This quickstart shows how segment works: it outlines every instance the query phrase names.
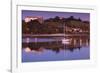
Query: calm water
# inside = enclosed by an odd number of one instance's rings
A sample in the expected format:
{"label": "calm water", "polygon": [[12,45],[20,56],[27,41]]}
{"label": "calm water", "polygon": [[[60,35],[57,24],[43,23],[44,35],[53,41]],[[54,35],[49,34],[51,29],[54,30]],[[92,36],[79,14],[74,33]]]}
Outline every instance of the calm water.
{"label": "calm water", "polygon": [[[89,59],[90,57],[90,51],[89,42],[89,38],[87,37],[64,37],[66,38],[60,37],[55,37],[51,38],[47,37],[48,38],[44,37],[46,38],[23,38],[22,41],[23,41],[22,44],[22,62],[32,62],[47,61],[53,61],[68,60],[78,60]],[[66,41],[65,42],[61,40],[66,39]]]}

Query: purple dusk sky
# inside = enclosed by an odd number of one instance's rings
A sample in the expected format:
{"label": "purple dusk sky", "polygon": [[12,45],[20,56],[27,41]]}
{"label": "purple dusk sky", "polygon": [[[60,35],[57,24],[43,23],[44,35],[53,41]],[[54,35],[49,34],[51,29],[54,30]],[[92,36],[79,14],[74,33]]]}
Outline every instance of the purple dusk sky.
{"label": "purple dusk sky", "polygon": [[44,19],[53,18],[56,16],[63,17],[67,18],[71,16],[75,16],[73,17],[77,19],[79,18],[84,21],[90,21],[90,13],[82,13],[78,12],[80,13],[76,12],[78,13],[74,12],[60,12],[46,11],[41,11],[27,10],[22,10],[22,19],[23,19],[28,16],[42,16]]}

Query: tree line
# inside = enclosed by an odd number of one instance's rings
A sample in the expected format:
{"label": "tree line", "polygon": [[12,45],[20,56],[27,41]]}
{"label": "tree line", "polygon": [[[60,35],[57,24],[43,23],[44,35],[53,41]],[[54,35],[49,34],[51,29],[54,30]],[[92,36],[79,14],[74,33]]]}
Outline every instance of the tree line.
{"label": "tree line", "polygon": [[[22,20],[22,33],[25,34],[51,34],[62,33],[66,32],[67,33],[75,33],[76,31],[74,32],[73,28],[74,29],[81,29],[83,31],[87,31],[89,34],[90,29],[90,25],[89,21],[83,21],[79,18],[80,19],[77,19],[72,16],[71,16],[68,18],[61,18],[58,16],[53,17],[55,18],[51,18],[43,20],[43,22],[41,23],[37,20],[32,20],[29,22],[25,22],[25,20]],[[68,30],[72,30],[73,31],[68,31]],[[80,33],[79,32],[79,31],[76,32]],[[68,28],[70,29],[67,29]]]}

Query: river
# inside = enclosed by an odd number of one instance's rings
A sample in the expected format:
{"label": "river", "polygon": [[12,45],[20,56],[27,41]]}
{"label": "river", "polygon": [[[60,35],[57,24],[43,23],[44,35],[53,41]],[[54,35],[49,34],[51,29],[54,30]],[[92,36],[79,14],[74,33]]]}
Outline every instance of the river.
{"label": "river", "polygon": [[82,36],[84,37],[80,36],[82,37],[77,36],[79,37],[43,37],[45,38],[41,37],[36,38],[30,37],[28,37],[22,38],[22,62],[36,62],[51,61],[56,61],[71,60],[85,60],[90,59],[90,42],[89,42],[90,40],[88,36]]}

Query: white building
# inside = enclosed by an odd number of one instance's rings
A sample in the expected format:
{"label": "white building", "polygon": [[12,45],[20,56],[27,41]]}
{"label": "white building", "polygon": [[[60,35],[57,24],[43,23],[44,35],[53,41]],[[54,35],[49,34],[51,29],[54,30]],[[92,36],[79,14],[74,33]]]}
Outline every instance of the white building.
{"label": "white building", "polygon": [[32,20],[38,20],[41,24],[43,21],[43,17],[39,16],[27,16],[26,18],[25,16],[25,20],[24,18],[25,22],[28,22]]}

